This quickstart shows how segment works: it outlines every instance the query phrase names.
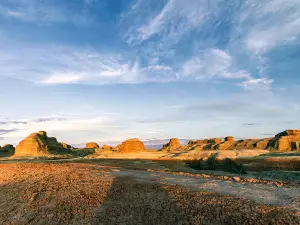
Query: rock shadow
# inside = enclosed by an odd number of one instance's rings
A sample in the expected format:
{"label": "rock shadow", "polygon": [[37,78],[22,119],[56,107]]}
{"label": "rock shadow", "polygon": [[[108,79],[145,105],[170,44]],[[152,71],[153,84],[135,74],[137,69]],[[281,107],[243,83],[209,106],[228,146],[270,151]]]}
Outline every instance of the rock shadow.
{"label": "rock shadow", "polygon": [[133,178],[125,176],[123,177],[116,177],[107,195],[107,197],[103,204],[96,210],[96,215],[92,224],[160,224],[178,224],[181,219],[180,211],[173,202],[165,190],[163,190],[162,186],[154,182],[153,183],[142,181],[140,182]]}

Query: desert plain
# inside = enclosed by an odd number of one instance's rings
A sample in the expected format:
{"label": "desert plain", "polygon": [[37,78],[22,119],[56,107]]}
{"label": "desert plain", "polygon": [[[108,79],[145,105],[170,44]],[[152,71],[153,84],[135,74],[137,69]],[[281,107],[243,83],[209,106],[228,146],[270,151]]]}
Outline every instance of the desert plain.
{"label": "desert plain", "polygon": [[191,140],[183,146],[178,139],[173,138],[158,149],[147,149],[140,139],[129,139],[116,146],[100,146],[95,142],[90,142],[81,148],[75,148],[48,135],[45,131],[34,133],[23,139],[17,146],[7,145],[0,147],[0,224],[300,224],[300,130],[287,130],[269,138],[236,140],[232,137]]}

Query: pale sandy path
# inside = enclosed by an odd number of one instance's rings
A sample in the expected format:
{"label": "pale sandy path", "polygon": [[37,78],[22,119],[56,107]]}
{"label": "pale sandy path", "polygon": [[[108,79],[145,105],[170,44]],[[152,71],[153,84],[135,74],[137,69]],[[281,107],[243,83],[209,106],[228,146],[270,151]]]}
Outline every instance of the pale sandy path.
{"label": "pale sandy path", "polygon": [[120,169],[113,169],[109,172],[114,176],[129,176],[144,182],[156,182],[164,184],[177,184],[182,185],[187,188],[198,191],[207,191],[213,193],[227,194],[248,199],[253,200],[259,203],[283,206],[287,208],[296,210],[298,215],[300,215],[300,187],[278,187],[274,185],[257,183],[241,183],[233,181],[223,180],[206,179],[197,177],[189,177],[181,175],[177,175],[159,172],[151,172],[130,170]]}

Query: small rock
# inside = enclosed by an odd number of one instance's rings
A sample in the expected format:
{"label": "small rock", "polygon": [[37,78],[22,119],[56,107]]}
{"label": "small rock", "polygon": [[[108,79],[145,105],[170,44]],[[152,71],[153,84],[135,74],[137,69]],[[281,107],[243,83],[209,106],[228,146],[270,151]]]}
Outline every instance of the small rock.
{"label": "small rock", "polygon": [[241,180],[240,177],[235,176],[231,178],[233,179],[233,180],[237,182],[239,182]]}

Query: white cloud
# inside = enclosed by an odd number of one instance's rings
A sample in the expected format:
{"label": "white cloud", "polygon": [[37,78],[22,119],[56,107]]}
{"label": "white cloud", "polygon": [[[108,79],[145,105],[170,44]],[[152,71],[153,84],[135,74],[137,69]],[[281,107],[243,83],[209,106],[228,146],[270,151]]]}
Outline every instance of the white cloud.
{"label": "white cloud", "polygon": [[77,83],[81,81],[84,77],[83,75],[77,74],[53,74],[55,75],[50,75],[50,76],[41,81],[40,82],[40,83],[45,84],[64,84]]}
{"label": "white cloud", "polygon": [[222,78],[232,79],[237,78],[251,78],[250,74],[246,71],[242,70],[238,70],[234,68],[233,61],[232,57],[230,56],[228,52],[218,49],[209,49],[201,52],[196,56],[194,56],[183,64],[183,72],[182,70],[184,76],[193,77],[197,79],[204,79],[217,77]]}
{"label": "white cloud", "polygon": [[124,54],[124,55],[112,53],[102,53],[94,49],[83,49],[58,46],[51,46],[39,47],[33,46],[10,48],[9,45],[3,45],[4,51],[0,52],[0,76],[6,76],[30,81],[36,84],[50,85],[61,84],[88,84],[95,85],[100,84],[123,83],[163,82],[175,80],[176,74],[171,66],[157,63],[151,63],[142,67],[137,59]]}
{"label": "white cloud", "polygon": [[300,33],[300,1],[296,0],[251,0],[244,3],[242,8],[236,15],[240,24],[236,27],[239,33],[244,39],[245,47],[247,51],[256,54],[263,54],[276,46],[295,41]]}
{"label": "white cloud", "polygon": [[36,0],[9,0],[7,3],[3,2],[0,3],[0,17],[8,18],[9,19],[14,19],[27,22],[31,22],[41,24],[41,23],[64,22],[70,22],[77,25],[84,25],[88,24],[91,20],[87,15],[80,11],[69,11],[69,9],[63,7],[63,4],[54,4],[50,1],[43,1],[43,2]]}
{"label": "white cloud", "polygon": [[271,90],[271,88],[273,81],[272,79],[264,78],[260,78],[258,79],[252,79],[242,82],[241,85],[243,87],[247,90],[252,91],[267,91]]}
{"label": "white cloud", "polygon": [[[125,36],[127,39],[128,43],[135,45],[140,43],[150,38],[155,35],[161,35],[164,40],[163,42],[166,44],[177,43],[181,38],[184,35],[189,31],[198,28],[205,18],[212,10],[214,3],[211,4],[204,0],[191,0],[187,3],[183,1],[179,0],[169,0],[160,11],[156,15],[149,17],[149,20],[144,23],[139,23],[134,25],[129,28],[129,30]],[[143,2],[144,1],[140,1],[132,7],[132,11],[130,15],[133,14],[136,16],[141,8],[144,7]],[[126,15],[128,16],[128,12]]]}

